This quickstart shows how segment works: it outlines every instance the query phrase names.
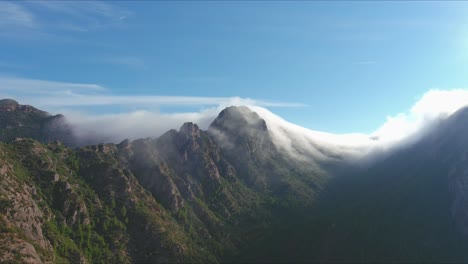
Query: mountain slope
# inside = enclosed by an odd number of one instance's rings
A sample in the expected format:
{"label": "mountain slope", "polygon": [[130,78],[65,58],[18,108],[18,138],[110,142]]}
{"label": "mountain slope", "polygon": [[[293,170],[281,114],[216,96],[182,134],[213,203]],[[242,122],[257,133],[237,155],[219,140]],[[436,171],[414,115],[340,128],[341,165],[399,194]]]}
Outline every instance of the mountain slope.
{"label": "mountain slope", "polygon": [[[417,142],[399,149],[384,160],[375,164],[368,169],[349,171],[333,179],[322,194],[318,206],[310,213],[296,218],[301,218],[281,233],[277,234],[253,255],[253,259],[257,258],[280,261],[287,261],[294,257],[296,261],[347,262],[409,262],[442,263],[453,262],[464,263],[468,261],[466,230],[466,209],[468,205],[466,194],[467,169],[468,129],[468,109],[461,109]],[[271,259],[271,253],[280,250],[282,244],[292,244],[296,246]]]}
{"label": "mountain slope", "polygon": [[[274,228],[284,210],[309,208],[327,175],[321,170],[301,170],[288,163],[277,150],[269,137],[265,122],[247,108],[230,108],[222,112],[207,132],[199,129],[195,123],[185,123],[179,131],[171,130],[157,139],[140,139],[131,142],[127,140],[119,144],[103,144],[72,149],[59,143],[43,144],[31,139],[17,139],[1,145],[2,154],[0,196],[2,200],[1,218],[7,228],[2,231],[1,240],[16,238],[17,243],[2,247],[2,261],[65,262],[214,262],[236,258]],[[226,127],[219,124],[234,124],[247,117],[261,125],[245,126],[249,133],[235,133],[236,127]],[[232,151],[212,133],[214,128],[227,139],[234,141],[237,147]],[[25,224],[34,228],[22,230]]]}
{"label": "mountain slope", "polygon": [[47,137],[42,136],[44,118],[51,118],[45,112],[3,100],[3,120],[10,120],[2,131],[18,131],[43,142],[22,138],[8,138],[8,143],[0,143],[0,242],[0,262],[70,262],[74,263],[117,262],[250,262],[468,262],[468,213],[468,172],[468,109],[462,109],[441,122],[418,141],[398,148],[368,167],[353,166],[339,154],[339,148],[328,151],[329,143],[321,146],[316,139],[309,141],[320,155],[303,155],[309,159],[297,158],[279,146],[271,130],[273,126],[247,107],[229,107],[223,110],[206,131],[191,123],[184,123],[179,130],[171,130],[159,137],[124,141],[119,144],[100,144],[72,149],[59,142],[50,143]]}

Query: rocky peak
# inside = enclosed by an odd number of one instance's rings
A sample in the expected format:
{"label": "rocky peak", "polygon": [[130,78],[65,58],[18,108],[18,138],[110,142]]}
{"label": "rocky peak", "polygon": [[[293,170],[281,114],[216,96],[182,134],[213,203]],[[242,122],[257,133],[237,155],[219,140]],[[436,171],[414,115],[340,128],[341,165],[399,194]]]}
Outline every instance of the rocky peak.
{"label": "rocky peak", "polygon": [[12,99],[4,99],[0,100],[0,112],[15,112],[32,113],[41,115],[45,117],[50,116],[47,112],[39,110],[29,105],[21,105],[16,101]]}
{"label": "rocky peak", "polygon": [[0,111],[8,111],[6,112],[14,111],[19,107],[19,103],[16,101],[12,99],[4,99],[0,100]]}
{"label": "rocky peak", "polygon": [[14,105],[18,106],[19,104],[18,102],[12,99],[1,99],[0,101],[0,105]]}
{"label": "rocky peak", "polygon": [[125,149],[130,147],[130,143],[131,144],[129,139],[126,139],[124,140],[117,145],[118,149]]}
{"label": "rocky peak", "polygon": [[223,131],[229,131],[243,129],[251,129],[259,131],[268,131],[267,126],[265,121],[256,113],[251,110],[247,107],[243,106],[233,106],[225,108],[223,111],[222,110],[216,119],[211,123],[210,128],[213,129],[217,129]]}
{"label": "rocky peak", "polygon": [[259,115],[248,108],[243,106],[239,107],[232,106],[223,110],[211,124],[207,132],[213,137],[220,147],[228,149],[241,147],[250,152],[254,152],[261,149],[269,151],[273,146],[266,123]]}
{"label": "rocky peak", "polygon": [[199,129],[198,125],[191,122],[185,122],[181,127],[179,131],[179,133],[188,137],[193,137],[191,138],[199,137],[200,133],[200,129]]}

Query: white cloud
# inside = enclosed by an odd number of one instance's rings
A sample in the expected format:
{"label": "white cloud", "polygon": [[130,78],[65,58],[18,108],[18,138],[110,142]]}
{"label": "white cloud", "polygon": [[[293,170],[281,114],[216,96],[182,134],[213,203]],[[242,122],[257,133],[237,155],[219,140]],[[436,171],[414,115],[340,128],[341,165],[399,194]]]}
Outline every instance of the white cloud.
{"label": "white cloud", "polygon": [[216,106],[243,105],[255,105],[269,107],[300,107],[305,105],[299,103],[275,102],[236,97],[216,97],[184,96],[132,95],[118,95],[112,94],[110,90],[98,84],[75,83],[33,79],[4,76],[0,76],[0,96],[7,97],[13,97],[33,105],[45,107],[74,107],[97,106],[107,106],[111,105],[120,106],[138,106],[142,108],[150,106],[167,105],[190,106]]}
{"label": "white cloud", "polygon": [[[116,95],[101,85],[51,81],[4,76],[0,76],[0,98],[12,98],[23,104],[30,104],[50,112],[64,114],[72,125],[76,128],[79,135],[84,138],[94,135],[107,141],[116,142],[126,138],[155,137],[170,129],[175,129],[179,127],[185,122],[194,122],[199,124],[201,128],[207,128],[209,124],[223,108],[233,105],[240,105],[274,107],[297,107],[304,106],[303,104],[283,102],[274,102],[238,97],[207,97],[185,96],[131,95]],[[91,106],[111,106],[122,109],[126,107],[138,110],[130,112],[115,114],[104,113],[100,114],[95,114],[75,110],[78,109],[85,110]],[[202,109],[195,112],[161,113],[155,111],[160,106],[196,106]]]}
{"label": "white cloud", "polygon": [[95,84],[88,84],[76,83],[53,81],[34,79],[21,78],[17,77],[4,76],[0,76],[0,93],[3,93],[4,97],[8,92],[13,96],[35,95],[33,96],[41,95],[45,95],[50,96],[54,94],[64,94],[68,95],[77,92],[81,93],[98,92],[102,92],[106,90],[105,88],[99,85]]}
{"label": "white cloud", "polygon": [[468,106],[468,89],[462,89],[442,90],[434,89],[427,92],[419,99],[414,104],[407,112],[400,113],[393,116],[389,116],[384,124],[374,132],[371,136],[379,138],[380,141],[391,142],[396,142],[417,134],[433,124],[435,122],[452,114],[459,109],[465,106]]}
{"label": "white cloud", "polygon": [[336,159],[345,159],[363,156],[368,153],[370,147],[373,143],[371,139],[365,134],[343,134],[341,135],[311,130],[289,122],[262,107],[254,106],[248,106],[254,111],[258,113],[266,122],[271,135],[276,145],[280,150],[284,151],[293,157],[303,160],[322,161]]}
{"label": "white cloud", "polygon": [[[340,135],[311,130],[291,123],[272,113],[266,107],[298,107],[304,104],[281,102],[272,102],[248,98],[232,97],[161,96],[155,95],[117,95],[100,85],[50,81],[0,76],[0,97],[17,99],[20,103],[34,105],[48,111],[53,110],[65,114],[81,136],[97,135],[101,139],[111,142],[117,142],[126,138],[156,137],[170,129],[177,129],[185,122],[198,123],[202,129],[206,128],[223,108],[233,105],[246,105],[256,112],[265,120],[276,144],[280,149],[303,160],[322,160],[356,158],[363,157],[370,153],[387,152],[395,146],[416,139],[440,120],[448,116],[464,106],[468,106],[468,89],[440,90],[430,90],[417,100],[409,110],[389,117],[376,131],[370,134],[348,134]],[[134,110],[117,114],[102,113],[98,114],[89,113],[75,109],[86,109],[91,106],[114,106],[111,108],[132,109]],[[187,112],[161,113],[155,110],[160,106],[193,106],[200,107],[198,111]]]}
{"label": "white cloud", "polygon": [[143,111],[139,111],[117,114],[104,114],[98,115],[82,113],[82,112],[65,111],[63,112],[71,124],[75,127],[76,135],[81,139],[97,138],[99,142],[100,140],[117,143],[127,138],[134,139],[152,137],[157,137],[171,129],[178,129],[184,122],[193,122],[198,124],[202,129],[206,129],[222,108],[218,107],[214,107],[196,112],[170,113],[169,114],[156,112]]}
{"label": "white cloud", "polygon": [[[127,138],[134,139],[152,137],[157,137],[171,129],[178,129],[184,122],[192,122],[198,124],[201,129],[207,129],[211,123],[223,109],[229,106],[248,106],[252,108],[263,102],[236,97],[219,97],[215,98],[205,97],[163,97],[151,96],[148,101],[156,99],[158,100],[157,104],[175,105],[179,104],[188,105],[211,106],[197,111],[189,112],[161,113],[157,111],[153,111],[141,110],[116,114],[92,114],[81,112],[66,110],[61,111],[67,118],[72,125],[76,128],[77,136],[84,139],[95,138],[109,142],[117,143]],[[264,109],[258,105],[257,109]],[[135,102],[131,98],[129,102]]]}
{"label": "white cloud", "polygon": [[310,159],[314,160],[347,159],[354,162],[364,157],[364,161],[370,161],[383,154],[388,154],[396,147],[413,142],[418,139],[442,120],[462,108],[468,106],[468,89],[455,89],[451,90],[430,90],[417,100],[409,110],[389,117],[377,130],[369,135],[356,133],[339,135],[311,130],[288,122],[264,108],[255,106],[250,107],[255,111],[266,121],[272,136],[277,146],[292,156],[305,160]]}

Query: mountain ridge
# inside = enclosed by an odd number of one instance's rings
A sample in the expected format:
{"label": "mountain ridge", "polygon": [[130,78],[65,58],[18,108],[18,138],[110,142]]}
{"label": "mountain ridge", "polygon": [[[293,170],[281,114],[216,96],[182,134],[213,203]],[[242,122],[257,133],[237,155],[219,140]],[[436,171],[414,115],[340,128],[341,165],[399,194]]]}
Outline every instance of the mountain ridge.
{"label": "mountain ridge", "polygon": [[[9,262],[78,263],[111,262],[251,262],[261,260],[265,262],[387,262],[392,261],[441,262],[468,262],[467,246],[468,170],[466,165],[468,141],[464,133],[468,128],[466,107],[440,122],[436,128],[411,144],[396,149],[368,167],[353,166],[340,159],[296,159],[279,148],[271,135],[271,126],[255,112],[246,107],[229,107],[223,110],[205,131],[192,122],[186,122],[177,130],[173,129],[156,138],[147,138],[86,146],[70,147],[55,138],[44,136],[42,127],[36,125],[43,121],[44,115],[35,115],[35,110],[15,112],[22,107],[16,101],[0,100],[5,109],[0,117],[28,121],[33,132],[31,137],[11,138],[0,143],[0,240],[5,242],[0,248],[0,260]],[[56,132],[53,128],[44,134]],[[0,131],[11,129],[3,126]]]}
{"label": "mountain ridge", "polygon": [[[52,244],[52,250],[31,243],[37,238],[14,228],[5,230],[8,235],[25,235],[24,243],[29,243],[35,251],[35,261],[51,261],[92,262],[100,260],[126,262],[183,262],[187,261],[216,262],[239,253],[273,224],[272,214],[281,209],[293,205],[300,207],[310,204],[305,198],[318,191],[313,178],[321,178],[325,175],[305,175],[301,178],[289,176],[288,165],[277,152],[268,152],[267,166],[249,162],[249,168],[242,168],[248,160],[225,154],[227,149],[208,132],[202,130],[195,124],[189,122],[183,124],[179,130],[171,130],[157,138],[126,140],[118,144],[102,144],[73,148],[69,148],[57,142],[43,144],[31,139],[17,139],[2,144],[1,149],[7,157],[4,167],[14,169],[13,174],[1,175],[19,184],[23,184],[15,176],[21,170],[26,180],[42,194],[40,209],[52,212],[46,219],[38,213],[35,221],[28,220],[31,224],[44,230],[44,240]],[[265,156],[253,146],[272,145],[271,141],[255,135],[266,131],[266,124],[257,116],[260,127],[254,126],[248,133],[236,135],[240,157],[247,153],[249,159],[263,160]],[[3,196],[5,201],[2,215],[12,227],[20,223],[8,204],[16,199],[10,193]],[[134,224],[157,228],[149,233],[134,228]],[[19,248],[7,248],[3,250],[15,250],[25,262],[26,257]],[[217,118],[231,124],[231,113],[227,113],[227,117]],[[165,226],[172,226],[170,232],[159,232]],[[0,195],[9,188],[8,184],[0,187]],[[218,133],[231,132],[233,128],[228,129],[221,128]],[[162,249],[168,247],[171,251],[164,253]],[[95,248],[96,242],[101,245],[99,250]],[[155,241],[160,247],[151,245]],[[247,113],[251,116],[255,116],[252,111]],[[117,237],[122,245],[116,244]],[[240,241],[253,241],[246,244]],[[230,111],[238,111],[232,107]]]}

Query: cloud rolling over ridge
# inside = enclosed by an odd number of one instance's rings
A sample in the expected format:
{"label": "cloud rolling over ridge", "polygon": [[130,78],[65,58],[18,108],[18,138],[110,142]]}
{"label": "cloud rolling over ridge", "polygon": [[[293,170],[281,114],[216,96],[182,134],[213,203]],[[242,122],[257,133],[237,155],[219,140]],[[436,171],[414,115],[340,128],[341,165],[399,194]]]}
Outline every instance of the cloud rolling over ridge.
{"label": "cloud rolling over ridge", "polygon": [[[468,89],[440,90],[429,90],[406,111],[387,117],[386,121],[371,134],[335,134],[311,130],[291,123],[274,114],[267,107],[303,107],[301,103],[275,102],[237,97],[200,97],[188,96],[128,95],[113,94],[111,90],[96,84],[71,83],[0,76],[0,97],[5,98],[11,97],[24,104],[30,104],[54,113],[63,113],[74,128],[77,135],[82,138],[94,137],[98,140],[117,143],[127,138],[132,139],[159,136],[170,129],[177,129],[185,122],[196,122],[202,129],[206,129],[223,108],[230,106],[247,106],[257,113],[265,120],[276,145],[282,150],[297,158],[338,159],[353,157],[361,157],[367,154],[385,151],[394,146],[416,139],[434,124],[468,104]],[[110,106],[124,110],[129,107],[135,110],[118,113],[91,113],[85,110],[94,106]],[[199,110],[164,113],[156,110],[159,106],[194,107]]]}

